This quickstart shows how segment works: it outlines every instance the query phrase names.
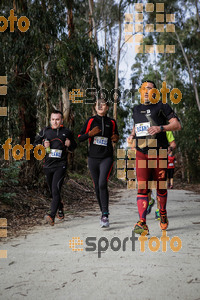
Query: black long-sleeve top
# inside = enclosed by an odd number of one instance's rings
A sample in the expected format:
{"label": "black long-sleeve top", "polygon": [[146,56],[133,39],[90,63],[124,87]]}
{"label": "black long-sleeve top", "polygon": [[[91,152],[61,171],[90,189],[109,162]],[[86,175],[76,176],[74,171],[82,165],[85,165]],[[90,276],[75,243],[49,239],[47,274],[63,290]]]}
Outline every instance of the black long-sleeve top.
{"label": "black long-sleeve top", "polygon": [[[57,129],[53,129],[49,126],[41,130],[39,133],[36,137],[33,145],[35,146],[39,144],[43,144],[44,140],[47,139],[50,143],[50,147],[53,152],[45,155],[44,166],[44,168],[50,168],[55,167],[66,166],[67,164],[67,148],[65,145],[65,141],[67,137],[71,142],[69,147],[68,148],[69,151],[73,151],[77,146],[77,144],[71,131],[65,127],[61,126]],[[56,158],[56,152],[57,151],[59,155]],[[57,150],[55,151],[53,149]],[[50,156],[55,156],[53,157]]]}
{"label": "black long-sleeve top", "polygon": [[[89,138],[89,142],[90,146],[89,147],[88,156],[94,158],[98,158],[113,157],[113,148],[111,138],[112,135],[115,134],[119,135],[117,127],[117,124],[115,120],[106,116],[102,116],[96,115],[94,116],[89,118],[85,123],[81,130],[79,136],[78,134],[78,139],[81,143]],[[88,133],[96,126],[100,128],[101,132],[97,134],[97,135],[91,138],[90,138]]]}

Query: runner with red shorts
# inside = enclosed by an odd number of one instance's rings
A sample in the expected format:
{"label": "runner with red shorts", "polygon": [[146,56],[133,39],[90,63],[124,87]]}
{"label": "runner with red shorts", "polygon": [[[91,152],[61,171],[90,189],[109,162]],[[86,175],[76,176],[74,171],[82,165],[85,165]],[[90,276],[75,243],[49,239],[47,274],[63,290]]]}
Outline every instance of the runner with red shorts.
{"label": "runner with red shorts", "polygon": [[173,189],[173,178],[175,165],[176,159],[175,161],[175,156],[173,156],[173,152],[171,151],[173,151],[171,147],[169,147],[168,152],[168,168],[167,166],[168,170],[168,187],[171,189]]}
{"label": "runner with red shorts", "polygon": [[152,104],[149,99],[149,91],[157,86],[151,81],[147,81],[142,84],[141,93],[141,99],[143,104],[136,105],[133,109],[134,126],[129,139],[136,139],[136,170],[138,185],[137,203],[140,220],[135,224],[134,231],[135,233],[140,234],[144,231],[148,232],[148,227],[146,223],[146,218],[148,203],[148,196],[149,186],[148,182],[152,180],[157,182],[157,194],[160,204],[160,226],[161,230],[166,230],[168,226],[167,212],[166,209],[167,198],[166,177],[167,167],[160,156],[165,149],[167,155],[168,143],[166,136],[166,131],[176,131],[181,129],[180,123],[176,114],[168,104],[164,104],[160,101],[155,104]]}

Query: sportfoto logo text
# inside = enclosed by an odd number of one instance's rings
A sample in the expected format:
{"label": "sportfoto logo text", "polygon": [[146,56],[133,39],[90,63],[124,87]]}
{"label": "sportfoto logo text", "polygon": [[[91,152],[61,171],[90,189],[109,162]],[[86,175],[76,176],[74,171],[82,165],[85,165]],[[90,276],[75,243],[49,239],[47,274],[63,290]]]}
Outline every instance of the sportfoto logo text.
{"label": "sportfoto logo text", "polygon": [[[4,16],[0,16],[0,33],[5,32],[7,30],[8,26],[8,21],[10,24],[10,32],[14,32],[15,30],[15,22],[17,22],[17,26],[18,28],[21,32],[25,32],[29,29],[30,25],[30,21],[29,20],[26,16],[22,16],[18,19],[17,20],[17,16],[14,15],[14,9],[11,9],[10,11],[10,15],[7,20]],[[2,22],[2,26],[1,24]]]}
{"label": "sportfoto logo text", "polygon": [[[141,96],[140,103],[144,104],[145,100],[144,99],[144,91],[146,87],[147,82],[144,82],[139,89],[127,89],[122,92],[120,89],[113,89],[109,92],[107,89],[103,88],[99,90],[95,88],[87,88],[86,90],[74,89],[69,93],[69,100],[76,104],[81,103],[89,104],[93,104],[99,99],[103,99],[111,103],[115,103],[120,101],[122,95],[123,102],[128,95],[131,96],[138,92]],[[182,93],[178,88],[174,88],[170,91],[165,81],[162,82],[162,87],[159,92],[159,89],[154,88],[149,91],[149,101],[153,104],[159,103],[157,102],[161,100],[163,104],[167,104],[167,99],[168,93],[170,99],[172,103],[177,104],[182,100]]]}
{"label": "sportfoto logo text", "polygon": [[[163,230],[160,239],[158,237],[154,236],[149,239],[147,238],[145,230],[139,237],[135,237],[134,230],[131,237],[126,237],[122,240],[118,237],[114,237],[109,241],[106,237],[102,237],[98,239],[98,241],[96,237],[88,237],[84,240],[87,247],[85,247],[85,251],[93,252],[97,250],[98,258],[101,258],[101,253],[107,251],[110,245],[111,250],[115,252],[120,250],[125,251],[127,244],[130,239],[132,246],[132,251],[135,251],[135,241],[139,240],[140,244],[140,251],[144,253],[147,248],[152,252],[157,252],[161,247],[163,252],[167,252],[167,243],[170,247],[171,251],[176,252],[180,251],[182,247],[182,243],[181,239],[177,236],[172,237],[171,239],[167,236],[167,232]],[[82,246],[83,246],[83,240],[80,239],[80,237],[73,237],[69,242],[69,247],[75,252],[79,252],[84,250]]]}

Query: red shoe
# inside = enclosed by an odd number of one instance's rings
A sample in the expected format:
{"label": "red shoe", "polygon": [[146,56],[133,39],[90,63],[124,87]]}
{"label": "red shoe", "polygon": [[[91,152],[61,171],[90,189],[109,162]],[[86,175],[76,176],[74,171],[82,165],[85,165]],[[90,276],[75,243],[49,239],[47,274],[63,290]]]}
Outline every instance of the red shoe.
{"label": "red shoe", "polygon": [[160,211],[160,226],[161,230],[166,230],[168,227],[169,221],[168,223],[167,213],[162,214]]}
{"label": "red shoe", "polygon": [[45,216],[45,220],[49,225],[54,226],[54,220],[49,214]]}

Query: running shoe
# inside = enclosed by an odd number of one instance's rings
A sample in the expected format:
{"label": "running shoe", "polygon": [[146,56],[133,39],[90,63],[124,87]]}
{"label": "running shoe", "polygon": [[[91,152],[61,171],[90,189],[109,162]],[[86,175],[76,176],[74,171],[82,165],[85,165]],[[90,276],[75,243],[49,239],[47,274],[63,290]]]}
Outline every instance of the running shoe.
{"label": "running shoe", "polygon": [[170,189],[173,189],[173,185],[170,185]]}
{"label": "running shoe", "polygon": [[103,216],[102,215],[100,222],[101,228],[104,228],[109,227],[109,219],[107,217]]}
{"label": "running shoe", "polygon": [[151,212],[151,210],[155,203],[155,201],[152,197],[151,200],[149,202],[147,209],[147,214],[150,214]]}
{"label": "running shoe", "polygon": [[64,219],[64,212],[63,208],[61,209],[59,209],[57,215],[58,219],[61,219],[59,220]]}
{"label": "running shoe", "polygon": [[137,234],[140,234],[145,231],[146,231],[148,236],[149,232],[149,231],[148,227],[145,222],[139,221],[135,224],[134,229],[133,231]]}
{"label": "running shoe", "polygon": [[161,230],[166,230],[168,226],[169,222],[168,223],[167,213],[161,214],[160,212],[160,226]]}
{"label": "running shoe", "polygon": [[54,220],[48,213],[45,217],[45,220],[49,225],[54,226]]}
{"label": "running shoe", "polygon": [[156,209],[155,214],[155,220],[160,220],[160,216],[159,209]]}

